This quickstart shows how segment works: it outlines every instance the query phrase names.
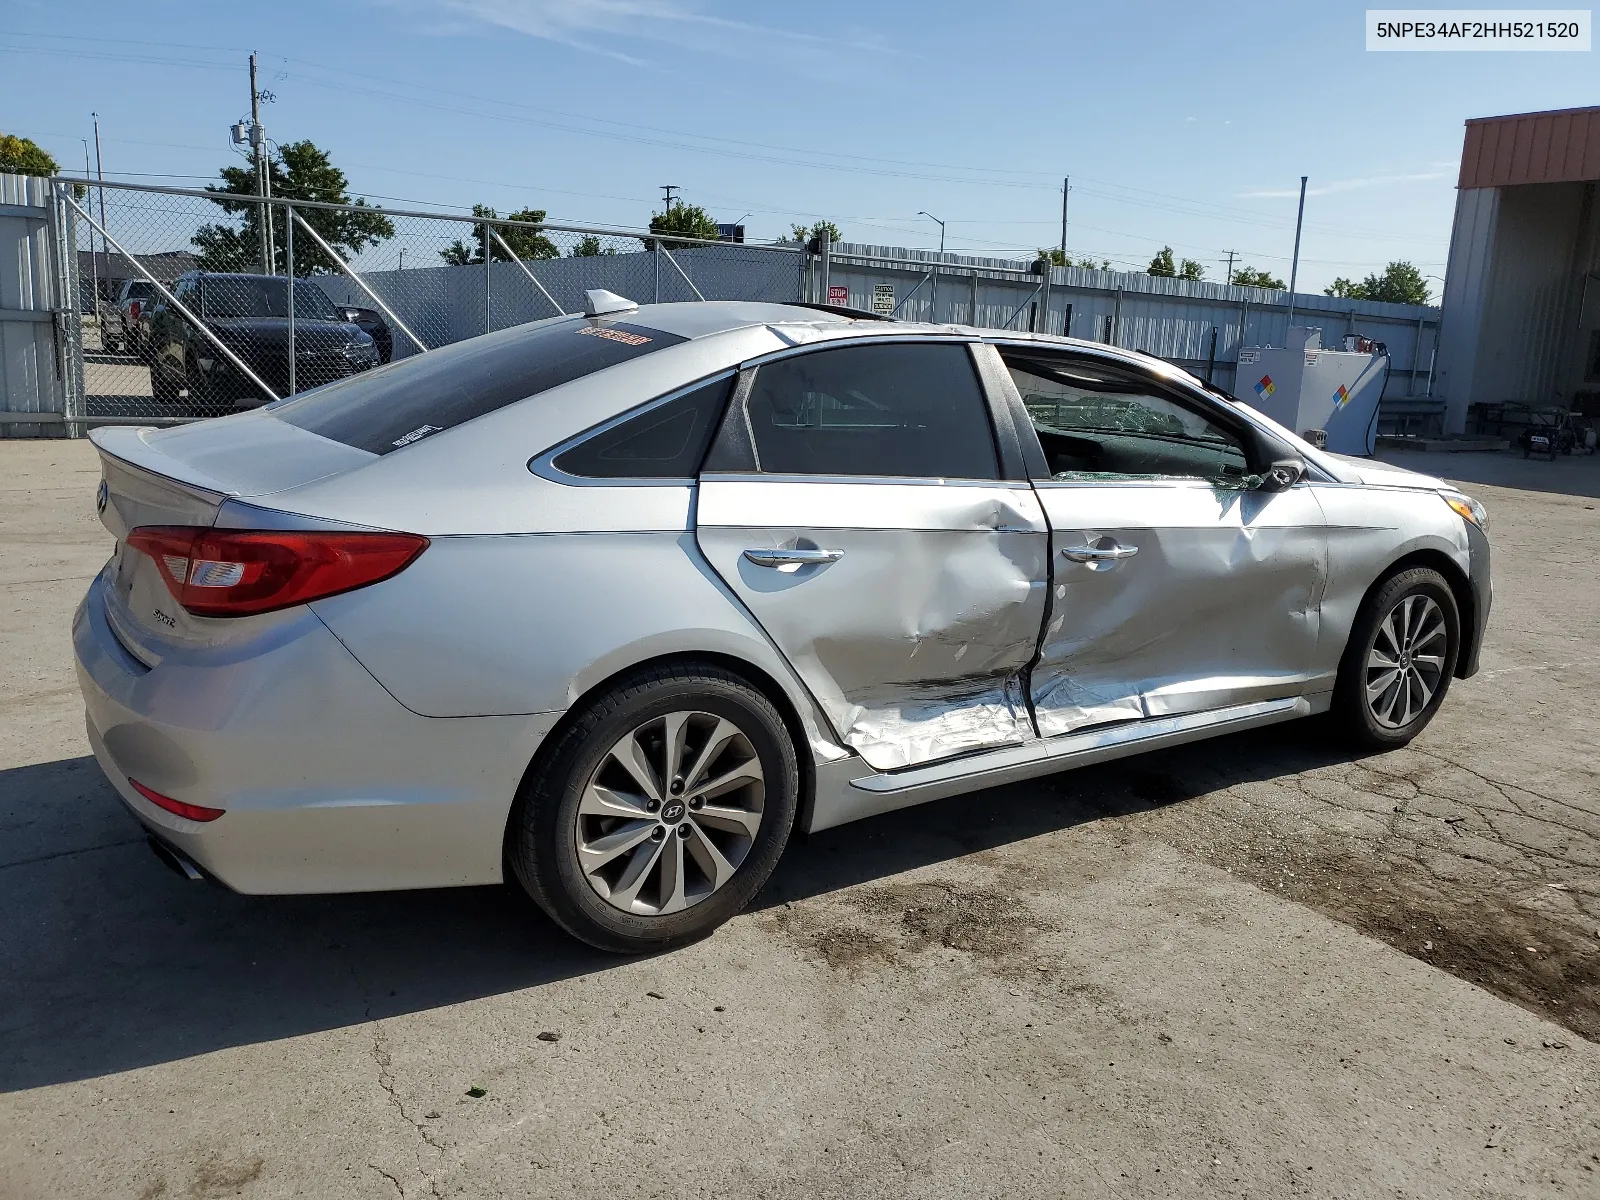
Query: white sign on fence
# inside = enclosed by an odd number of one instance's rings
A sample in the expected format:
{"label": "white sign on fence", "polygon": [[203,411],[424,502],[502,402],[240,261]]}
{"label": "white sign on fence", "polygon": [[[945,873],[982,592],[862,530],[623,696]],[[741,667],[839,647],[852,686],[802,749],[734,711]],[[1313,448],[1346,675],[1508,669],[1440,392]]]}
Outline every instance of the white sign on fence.
{"label": "white sign on fence", "polygon": [[895,296],[893,284],[880,283],[874,285],[872,306],[874,312],[885,315],[892,313],[895,306]]}

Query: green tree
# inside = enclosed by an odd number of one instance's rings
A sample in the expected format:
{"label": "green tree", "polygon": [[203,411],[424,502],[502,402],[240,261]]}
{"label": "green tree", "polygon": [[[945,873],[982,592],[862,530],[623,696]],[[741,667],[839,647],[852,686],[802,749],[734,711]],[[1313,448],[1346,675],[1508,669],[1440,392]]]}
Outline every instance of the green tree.
{"label": "green tree", "polygon": [[1246,286],[1280,290],[1285,290],[1286,284],[1280,279],[1263,270],[1242,265],[1233,272],[1232,283],[1236,286]]}
{"label": "green tree", "polygon": [[49,177],[59,173],[59,164],[47,151],[28,138],[0,133],[0,173]]}
{"label": "green tree", "polygon": [[1057,267],[1075,267],[1094,270],[1113,270],[1111,260],[1103,258],[1097,261],[1090,257],[1075,259],[1058,248],[1041,248],[1038,252],[1038,259]]}
{"label": "green tree", "polygon": [[1325,294],[1337,297],[1417,305],[1427,305],[1430,299],[1429,290],[1423,275],[1412,263],[1401,261],[1394,261],[1389,263],[1382,275],[1374,273],[1357,283],[1340,276],[1325,290]]}
{"label": "green tree", "polygon": [[796,224],[791,227],[791,240],[804,244],[815,238],[820,239],[825,232],[831,244],[838,244],[844,241],[840,228],[830,220],[818,220],[809,227],[803,224]]}
{"label": "green tree", "polygon": [[1195,260],[1184,258],[1179,266],[1177,277],[1185,280],[1196,281],[1203,279],[1204,271],[1202,264]]}
{"label": "green tree", "polygon": [[585,235],[570,252],[570,257],[589,257],[616,254],[615,248],[603,247],[600,238],[595,235]]}
{"label": "green tree", "polygon": [[686,204],[681,201],[672,205],[663,213],[653,213],[648,227],[651,233],[664,234],[675,234],[689,238],[711,241],[715,241],[718,236],[717,224],[703,207]]}
{"label": "green tree", "polygon": [[[393,222],[363,198],[351,201],[346,174],[332,165],[329,155],[308,140],[280,145],[268,161],[272,196],[292,200],[304,200],[354,206],[345,210],[307,208],[296,212],[346,260],[395,234]],[[213,271],[260,271],[258,232],[262,206],[250,202],[214,200],[226,212],[240,218],[239,225],[203,224],[190,239],[200,252],[200,268]],[[300,276],[337,271],[337,265],[308,237],[296,238],[295,273]],[[246,196],[257,194],[257,171],[251,166],[227,166],[220,170],[221,184],[212,191]],[[282,273],[286,267],[285,211],[276,205],[271,217],[275,256],[271,272]]]}
{"label": "green tree", "polygon": [[1153,257],[1147,269],[1147,274],[1156,277],[1175,277],[1177,273],[1171,246],[1166,246]]}
{"label": "green tree", "polygon": [[[510,262],[512,257],[506,253],[506,246],[521,260],[553,259],[560,256],[558,247],[539,230],[516,226],[500,226],[496,228],[499,238],[488,238],[491,261]],[[458,239],[439,253],[447,264],[460,266],[484,262],[485,226],[477,223],[474,227],[472,244]],[[547,216],[547,211],[528,208],[509,214],[506,220],[542,226]],[[494,208],[476,204],[472,207],[474,217],[495,220],[499,217]]]}

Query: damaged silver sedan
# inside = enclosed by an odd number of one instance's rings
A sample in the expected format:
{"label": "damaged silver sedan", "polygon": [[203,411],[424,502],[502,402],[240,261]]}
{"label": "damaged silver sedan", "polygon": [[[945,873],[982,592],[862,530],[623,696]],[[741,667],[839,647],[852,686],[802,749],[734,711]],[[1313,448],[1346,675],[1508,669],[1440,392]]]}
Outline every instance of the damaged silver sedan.
{"label": "damaged silver sedan", "polygon": [[519,882],[566,930],[617,952],[668,948],[704,935],[750,902],[793,834],[1026,777],[1318,713],[1366,747],[1402,746],[1429,724],[1454,679],[1474,673],[1491,599],[1484,509],[1437,479],[1326,454],[1161,361],[1091,343],[958,327],[911,325],[798,306],[727,303],[646,306],[592,292],[588,311],[476,338],[221,421],[164,430],[99,429],[101,514],[118,547],[78,610],[73,632],[91,742],[102,768],[169,864],[248,893],[345,891]]}

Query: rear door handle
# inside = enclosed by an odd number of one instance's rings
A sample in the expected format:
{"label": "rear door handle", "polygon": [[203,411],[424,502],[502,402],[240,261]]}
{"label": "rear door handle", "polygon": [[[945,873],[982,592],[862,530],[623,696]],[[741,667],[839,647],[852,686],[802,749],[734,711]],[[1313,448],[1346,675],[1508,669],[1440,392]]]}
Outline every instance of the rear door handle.
{"label": "rear door handle", "polygon": [[750,548],[743,551],[743,557],[757,566],[778,567],[786,565],[807,565],[832,563],[842,558],[845,552],[841,549],[808,549],[796,548],[782,549]]}

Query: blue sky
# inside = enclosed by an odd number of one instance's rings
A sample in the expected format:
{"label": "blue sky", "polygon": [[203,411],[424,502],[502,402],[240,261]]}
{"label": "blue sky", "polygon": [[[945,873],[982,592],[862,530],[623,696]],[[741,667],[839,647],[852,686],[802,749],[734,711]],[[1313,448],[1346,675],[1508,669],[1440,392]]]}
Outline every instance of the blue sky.
{"label": "blue sky", "polygon": [[946,219],[948,247],[1004,255],[1059,241],[1061,175],[1073,176],[1068,249],[1140,268],[1165,243],[1221,278],[1226,251],[1287,278],[1299,175],[1311,176],[1301,266],[1302,291],[1406,257],[1428,274],[1443,274],[1464,118],[1600,103],[1600,66],[1594,54],[1366,53],[1360,3],[1202,5],[1149,0],[1089,5],[1020,0],[738,5],[718,0],[283,0],[267,4],[10,0],[0,21],[0,130],[33,136],[71,169],[81,169],[91,110],[99,111],[107,172],[147,182],[198,183],[231,161],[226,128],[248,108],[245,56],[256,49],[274,101],[262,114],[272,138],[315,140],[348,172],[355,192],[395,205],[545,207],[555,220],[640,227],[670,182],[722,220],[744,219],[752,238],[776,238],[794,221],[831,217],[849,240],[931,248],[939,230],[919,209]]}

